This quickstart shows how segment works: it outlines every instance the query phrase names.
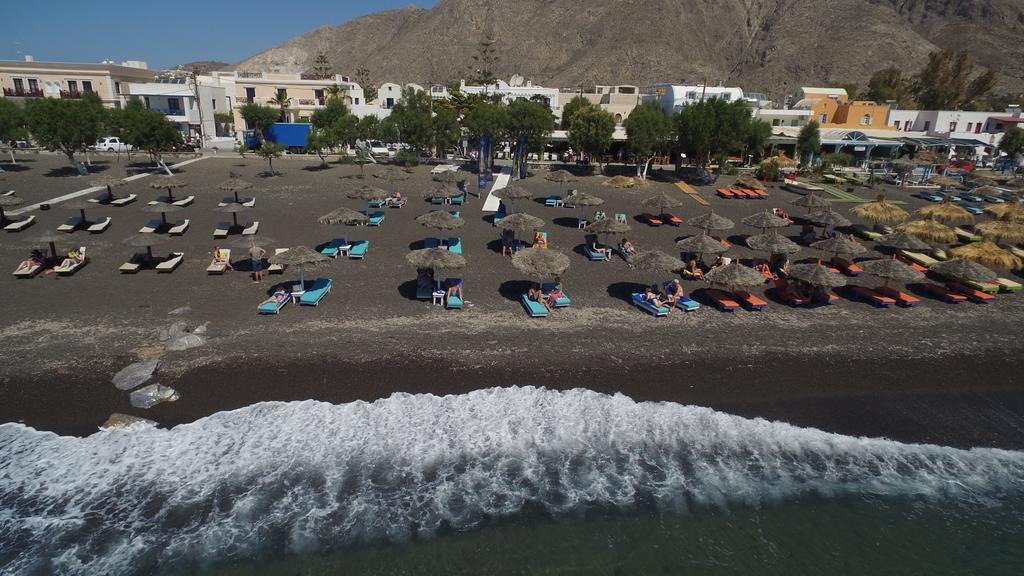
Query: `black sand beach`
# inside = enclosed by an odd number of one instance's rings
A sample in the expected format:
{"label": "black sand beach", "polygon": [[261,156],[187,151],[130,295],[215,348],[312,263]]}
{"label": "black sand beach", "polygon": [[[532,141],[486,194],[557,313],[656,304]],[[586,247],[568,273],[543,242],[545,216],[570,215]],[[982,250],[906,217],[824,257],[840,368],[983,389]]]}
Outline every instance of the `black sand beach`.
{"label": "black sand beach", "polygon": [[[772,299],[768,311],[724,314],[706,305],[693,314],[654,319],[628,304],[628,293],[652,279],[621,262],[591,263],[578,251],[584,234],[574,226],[576,211],[520,201],[514,208],[545,219],[552,248],[569,253],[572,263],[563,280],[575,304],[545,319],[529,320],[517,300],[526,283],[496,248],[498,233],[484,217],[478,197],[461,209],[468,226],[458,232],[464,243],[467,310],[453,313],[409,298],[415,276],[403,256],[433,232],[414,223],[412,218],[433,208],[419,194],[433,184],[424,166],[400,187],[411,202],[403,209],[389,209],[382,228],[347,228],[348,238],[372,241],[366,261],[335,260],[306,276],[333,278],[335,288],[318,308],[287,306],[278,317],[257,317],[255,307],[276,282],[296,280],[293,269],[258,286],[243,271],[207,277],[213,227],[226,216],[212,209],[223,195],[214,187],[232,171],[255,183],[256,207],[239,218],[260,220],[260,234],[276,240],[266,248],[321,244],[340,235],[340,227],[316,225],[316,217],[340,206],[364,208],[344,193],[365,183],[387,188],[382,180],[354,178],[358,168],[337,165],[322,171],[303,158],[280,161],[283,177],[261,178],[266,164],[253,159],[208,158],[180,169],[197,202],[176,216],[192,219],[188,234],[159,248],[186,252],[185,262],[174,274],[122,276],[116,269],[133,251],[119,242],[150,218],[138,209],[155,196],[148,177],[116,190],[138,193],[141,201],[125,208],[99,207],[90,214],[114,217],[112,228],[98,237],[76,232],[59,250],[86,245],[93,260],[72,278],[0,276],[6,306],[0,334],[0,422],[14,421],[64,434],[90,435],[113,411],[136,415],[170,426],[262,401],[314,399],[335,403],[382,398],[397,392],[445,394],[502,385],[530,385],[561,389],[580,387],[647,400],[697,404],[748,417],[760,417],[840,433],[964,447],[1024,448],[1024,379],[1019,378],[1021,295],[1000,296],[990,305],[947,305],[927,298],[917,309],[878,310],[842,296],[839,306],[793,310]],[[674,253],[673,241],[694,232],[688,228],[650,228],[633,220],[642,199],[663,190],[688,202],[674,213],[685,219],[708,211],[666,181],[638,191],[602,188],[601,177],[586,177],[575,186],[606,199],[604,212],[628,212],[635,244]],[[88,186],[86,181],[64,174],[59,157],[39,154],[0,183],[33,203]],[[177,388],[182,399],[147,410],[132,409],[127,394],[112,387],[110,377],[129,363],[156,356],[164,362],[154,381]],[[773,206],[786,207],[797,196],[773,187],[769,201],[715,199],[712,188],[698,189],[716,211],[738,222],[726,235],[735,244],[754,231],[738,223],[742,217]],[[33,246],[27,240],[72,215],[57,205],[25,232],[0,236],[0,267],[11,271]],[[204,345],[180,352],[165,352],[161,334],[177,321],[190,331],[202,326]],[[538,174],[521,183],[540,197],[559,192]],[[124,176],[126,165],[107,158],[96,163],[107,175]],[[889,187],[886,193],[914,208],[921,202]],[[705,303],[699,283],[685,282],[686,290]],[[850,282],[872,287],[877,281],[862,277]],[[733,252],[745,258],[753,254],[740,246]],[[796,259],[819,256],[807,248]],[[836,204],[847,215],[849,204]]]}

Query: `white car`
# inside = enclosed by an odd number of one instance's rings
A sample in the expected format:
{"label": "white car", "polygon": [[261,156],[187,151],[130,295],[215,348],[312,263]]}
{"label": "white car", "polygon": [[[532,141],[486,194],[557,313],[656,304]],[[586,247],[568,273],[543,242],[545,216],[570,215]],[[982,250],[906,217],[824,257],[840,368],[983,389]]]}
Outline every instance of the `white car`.
{"label": "white car", "polygon": [[134,149],[131,145],[121,141],[118,137],[105,137],[97,141],[94,147],[96,150],[112,152],[126,152]]}
{"label": "white car", "polygon": [[386,157],[393,156],[394,154],[385,143],[378,140],[372,140],[368,142],[371,155],[378,157]]}

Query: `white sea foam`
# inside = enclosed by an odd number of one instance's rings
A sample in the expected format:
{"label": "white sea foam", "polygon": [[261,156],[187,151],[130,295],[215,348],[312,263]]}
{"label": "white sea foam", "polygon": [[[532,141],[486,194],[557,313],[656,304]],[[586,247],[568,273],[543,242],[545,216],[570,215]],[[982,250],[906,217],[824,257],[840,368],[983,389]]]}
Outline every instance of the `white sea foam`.
{"label": "white sea foam", "polygon": [[678,511],[694,507],[758,505],[809,494],[826,497],[857,493],[953,498],[984,506],[1024,491],[1024,453],[985,449],[963,450],[847,437],[669,403],[636,403],[623,396],[608,396],[586,391],[556,392],[533,388],[489,389],[450,397],[398,395],[372,403],[358,402],[340,406],[316,402],[263,403],[168,430],[152,428],[104,431],[87,438],[62,437],[14,424],[0,425],[0,573],[144,573],[251,558],[429,536],[444,528],[470,529],[490,517],[510,516],[532,503],[556,515],[595,506],[629,508],[641,503]]}

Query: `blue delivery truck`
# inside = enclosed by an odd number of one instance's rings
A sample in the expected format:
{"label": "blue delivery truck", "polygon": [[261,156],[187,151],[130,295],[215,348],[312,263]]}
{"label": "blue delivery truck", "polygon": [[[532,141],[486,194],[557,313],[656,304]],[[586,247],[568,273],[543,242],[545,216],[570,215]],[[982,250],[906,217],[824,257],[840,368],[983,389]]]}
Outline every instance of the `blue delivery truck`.
{"label": "blue delivery truck", "polygon": [[[298,152],[306,148],[308,141],[308,136],[311,126],[307,123],[276,123],[264,129],[263,134],[266,140],[286,147],[289,151]],[[258,147],[259,143],[255,130],[244,130],[243,135],[244,142],[249,148],[254,149]]]}

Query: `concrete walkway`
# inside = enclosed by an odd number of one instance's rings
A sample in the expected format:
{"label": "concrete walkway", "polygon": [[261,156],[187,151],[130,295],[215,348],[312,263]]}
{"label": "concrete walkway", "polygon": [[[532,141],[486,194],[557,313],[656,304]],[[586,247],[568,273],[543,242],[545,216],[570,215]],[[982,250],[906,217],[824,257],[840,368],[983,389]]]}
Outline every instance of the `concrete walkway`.
{"label": "concrete walkway", "polygon": [[505,188],[509,183],[511,179],[512,167],[502,167],[500,173],[496,174],[494,182],[482,207],[482,211],[487,212],[497,212],[501,200],[492,194],[496,191]]}
{"label": "concrete walkway", "polygon": [[[41,204],[48,204],[52,205],[86,195],[105,190],[105,187],[91,187],[84,189],[20,208],[16,210],[6,211],[6,213],[15,216],[32,211],[37,210]],[[182,167],[192,163],[206,159],[205,156],[184,161],[170,166],[171,169]],[[150,173],[142,173],[122,179],[126,182],[129,182],[141,179],[153,175]]]}

